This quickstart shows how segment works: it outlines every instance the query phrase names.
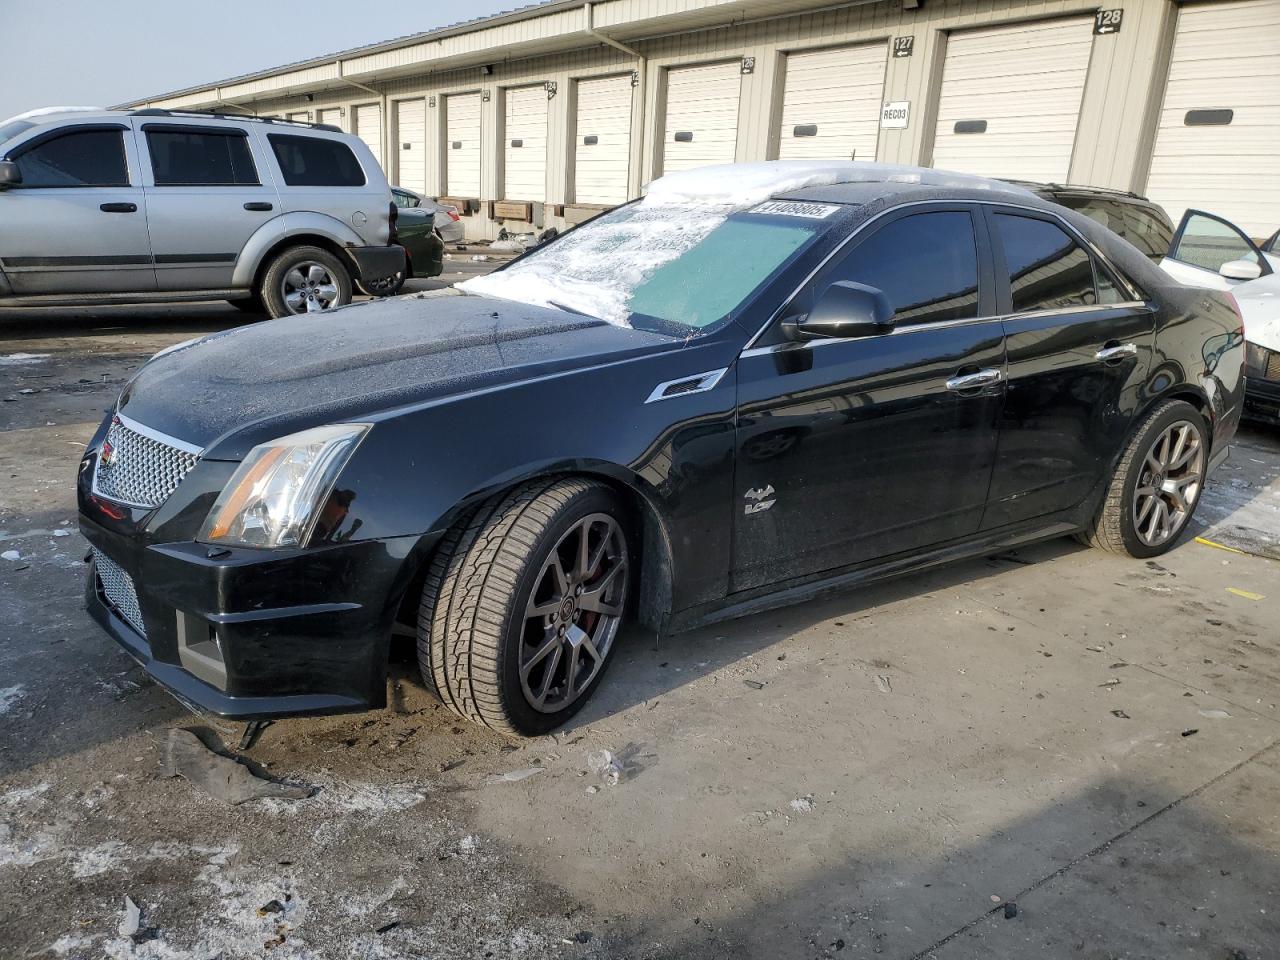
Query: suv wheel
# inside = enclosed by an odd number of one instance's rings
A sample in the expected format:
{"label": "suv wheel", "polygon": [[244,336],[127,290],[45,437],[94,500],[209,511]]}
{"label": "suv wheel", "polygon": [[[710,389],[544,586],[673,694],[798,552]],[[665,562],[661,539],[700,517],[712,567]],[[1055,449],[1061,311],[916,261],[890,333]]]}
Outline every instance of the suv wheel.
{"label": "suv wheel", "polygon": [[541,735],[561,725],[580,709],[602,679],[626,609],[630,577],[627,511],[610,488],[582,479],[537,480],[491,500],[445,539],[429,570],[419,611],[418,652],[422,674],[447,706],[463,717],[508,734]]}
{"label": "suv wheel", "polygon": [[1173,546],[1193,516],[1206,480],[1209,450],[1208,433],[1204,418],[1191,404],[1181,401],[1166,401],[1150,413],[1138,427],[1120,459],[1101,508],[1091,528],[1084,532],[1084,540],[1093,546],[1139,558],[1148,558],[1163,554]]}
{"label": "suv wheel", "polygon": [[284,250],[270,262],[263,276],[261,295],[268,312],[274,317],[326,311],[349,303],[352,297],[353,287],[350,272],[337,257],[322,248],[311,246],[300,246]]}

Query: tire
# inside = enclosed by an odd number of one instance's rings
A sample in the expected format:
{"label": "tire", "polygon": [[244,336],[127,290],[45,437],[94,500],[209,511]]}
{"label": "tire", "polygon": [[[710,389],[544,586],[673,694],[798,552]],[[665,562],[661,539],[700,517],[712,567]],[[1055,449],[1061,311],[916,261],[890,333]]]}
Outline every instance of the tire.
{"label": "tire", "polygon": [[315,246],[299,246],[285,249],[271,260],[263,275],[259,294],[268,313],[275,319],[301,313],[324,312],[350,303],[354,291],[350,271],[333,253]]}
{"label": "tire", "polygon": [[[448,708],[464,718],[509,735],[541,735],[560,726],[582,708],[600,682],[609,663],[626,610],[631,578],[628,514],[618,496],[606,486],[581,478],[535,480],[491,499],[444,537],[429,567],[419,608],[417,649],[421,674]],[[581,563],[583,529],[587,533],[586,564]]]}
{"label": "tire", "polygon": [[406,271],[399,271],[392,277],[367,284],[362,283],[361,286],[368,295],[379,298],[395,296],[400,293],[406,281]]}
{"label": "tire", "polygon": [[1098,513],[1091,526],[1079,535],[1083,542],[1111,552],[1144,559],[1159,556],[1173,547],[1191,520],[1203,492],[1209,457],[1209,440],[1206,422],[1197,409],[1186,401],[1164,401],[1145,417],[1133,434],[1118,463]]}

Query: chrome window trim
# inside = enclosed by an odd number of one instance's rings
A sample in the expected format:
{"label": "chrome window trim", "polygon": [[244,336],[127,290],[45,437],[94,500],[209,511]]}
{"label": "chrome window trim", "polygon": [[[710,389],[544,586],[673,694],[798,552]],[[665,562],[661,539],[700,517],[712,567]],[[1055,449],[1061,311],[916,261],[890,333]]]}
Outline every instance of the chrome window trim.
{"label": "chrome window trim", "polygon": [[[714,370],[685,376],[662,382],[656,385],[646,400],[645,404],[661,401],[676,399],[708,391],[714,388],[727,372],[728,366]],[[697,384],[691,389],[667,396],[663,395],[666,390],[673,386],[686,383]]]}
{"label": "chrome window trim", "polygon": [[[889,208],[875,215],[860,225],[823,258],[780,303],[767,320],[748,341],[739,356],[755,356],[773,352],[780,347],[793,347],[793,343],[761,347],[754,346],[777,320],[786,306],[851,242],[879,219],[910,207],[954,203],[1001,207],[1027,211],[1050,218],[1058,224],[1092,256],[1105,265],[1120,282],[1130,300],[1112,304],[1099,304],[980,317],[907,326],[877,336],[893,336],[917,330],[930,330],[951,326],[1049,314],[1147,306],[1147,301],[1138,296],[1139,292],[1125,274],[1121,271],[1091,242],[1055,212],[1014,202],[995,200],[957,200],[933,199],[906,202]],[[833,342],[848,342],[848,338],[831,338],[805,342],[812,346]]]}
{"label": "chrome window trim", "polygon": [[133,431],[158,442],[165,444],[197,457],[203,455],[203,449],[187,442],[163,433],[132,419],[121,413],[117,410],[112,415],[120,420],[121,424]]}

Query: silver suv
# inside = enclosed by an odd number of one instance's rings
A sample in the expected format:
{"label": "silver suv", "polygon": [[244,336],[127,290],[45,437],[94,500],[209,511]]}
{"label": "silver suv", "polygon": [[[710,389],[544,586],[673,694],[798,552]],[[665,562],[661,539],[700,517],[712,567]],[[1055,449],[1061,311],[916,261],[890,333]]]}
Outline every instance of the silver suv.
{"label": "silver suv", "polygon": [[227,299],[242,309],[280,315],[326,310],[350,302],[356,283],[368,294],[388,287],[405,265],[403,249],[395,244],[395,207],[386,177],[364,142],[331,126],[269,119],[150,110],[36,112],[0,124],[0,306]]}

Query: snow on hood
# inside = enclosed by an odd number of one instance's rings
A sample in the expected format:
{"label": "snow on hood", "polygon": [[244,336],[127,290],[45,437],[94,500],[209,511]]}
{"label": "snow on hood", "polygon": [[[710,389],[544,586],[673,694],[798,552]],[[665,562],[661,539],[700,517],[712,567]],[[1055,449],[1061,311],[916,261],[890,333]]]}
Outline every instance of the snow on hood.
{"label": "snow on hood", "polygon": [[743,209],[775,196],[808,188],[842,183],[893,182],[968,189],[1021,190],[1014,185],[967,174],[910,166],[849,161],[767,161],[706,166],[670,174],[650,183],[644,201],[645,205],[690,204],[721,206]]}

